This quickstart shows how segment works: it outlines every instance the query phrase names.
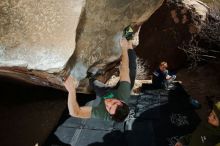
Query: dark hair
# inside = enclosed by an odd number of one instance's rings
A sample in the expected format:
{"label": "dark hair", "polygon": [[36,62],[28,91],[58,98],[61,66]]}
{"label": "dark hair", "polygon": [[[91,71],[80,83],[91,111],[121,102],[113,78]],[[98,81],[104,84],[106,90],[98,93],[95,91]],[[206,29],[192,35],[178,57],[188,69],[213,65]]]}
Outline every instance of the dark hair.
{"label": "dark hair", "polygon": [[114,115],[112,115],[112,119],[117,122],[123,122],[125,120],[129,113],[129,109],[128,105],[123,102],[121,103],[123,104],[117,107]]}

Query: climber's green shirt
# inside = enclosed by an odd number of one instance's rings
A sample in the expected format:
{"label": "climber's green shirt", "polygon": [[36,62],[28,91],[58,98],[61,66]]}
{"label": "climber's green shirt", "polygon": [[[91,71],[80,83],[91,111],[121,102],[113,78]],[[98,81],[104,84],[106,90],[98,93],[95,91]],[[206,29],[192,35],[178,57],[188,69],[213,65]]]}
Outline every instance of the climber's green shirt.
{"label": "climber's green shirt", "polygon": [[182,144],[192,146],[219,146],[220,142],[220,126],[218,127],[214,127],[206,122],[202,122],[193,133],[188,135],[184,136],[179,140]]}
{"label": "climber's green shirt", "polygon": [[[121,81],[118,88],[114,90],[110,91],[114,96],[114,98],[118,99],[122,101],[127,104],[130,97],[131,87],[129,86],[131,86],[129,82],[125,81]],[[101,119],[108,120],[108,121],[112,119],[111,118],[109,114],[106,109],[104,101],[104,97],[103,99],[101,96],[99,104],[96,106],[92,108],[92,113],[91,117],[93,118],[97,118]],[[111,98],[110,96],[109,98]]]}

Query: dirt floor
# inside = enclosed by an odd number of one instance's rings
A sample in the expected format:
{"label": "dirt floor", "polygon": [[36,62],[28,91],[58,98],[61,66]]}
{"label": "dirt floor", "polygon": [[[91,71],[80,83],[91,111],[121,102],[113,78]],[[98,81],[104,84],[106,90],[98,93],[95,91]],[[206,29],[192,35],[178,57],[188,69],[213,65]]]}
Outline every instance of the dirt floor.
{"label": "dirt floor", "polygon": [[220,64],[208,64],[203,66],[202,66],[195,69],[185,69],[178,72],[177,76],[177,80],[180,80],[184,83],[182,83],[185,88],[186,91],[194,98],[198,99],[202,105],[202,108],[198,110],[196,111],[203,120],[207,115],[207,101],[205,97],[208,96],[212,96],[216,97],[212,99],[215,101],[220,101],[220,77],[219,70],[220,72],[219,65]]}
{"label": "dirt floor", "polygon": [[48,88],[35,86],[27,84],[22,82],[16,81],[6,78],[0,77],[1,100],[0,105],[0,140],[0,145],[5,146],[33,146],[37,144],[42,145],[42,144],[56,125],[61,115],[66,107],[67,97],[67,93]]}

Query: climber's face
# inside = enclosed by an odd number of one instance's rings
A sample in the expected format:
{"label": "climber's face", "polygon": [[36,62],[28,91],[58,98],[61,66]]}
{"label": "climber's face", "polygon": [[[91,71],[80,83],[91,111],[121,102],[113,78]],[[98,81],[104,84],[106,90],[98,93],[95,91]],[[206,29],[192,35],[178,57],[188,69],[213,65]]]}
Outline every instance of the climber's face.
{"label": "climber's face", "polygon": [[162,72],[163,72],[167,69],[168,65],[166,64],[162,64],[164,65],[160,65],[160,67],[159,67]]}
{"label": "climber's face", "polygon": [[113,99],[105,99],[105,103],[106,109],[109,113],[110,115],[114,115],[118,106],[122,106],[122,104],[120,100],[112,98]]}

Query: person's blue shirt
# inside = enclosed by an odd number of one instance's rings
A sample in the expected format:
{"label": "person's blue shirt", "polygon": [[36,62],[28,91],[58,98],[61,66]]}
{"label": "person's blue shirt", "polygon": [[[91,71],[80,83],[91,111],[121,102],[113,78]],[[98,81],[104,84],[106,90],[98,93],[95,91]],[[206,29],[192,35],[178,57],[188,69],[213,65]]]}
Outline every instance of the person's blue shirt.
{"label": "person's blue shirt", "polygon": [[153,76],[152,83],[155,88],[164,88],[167,75],[168,75],[168,70],[162,71],[158,68],[158,69],[153,72]]}

